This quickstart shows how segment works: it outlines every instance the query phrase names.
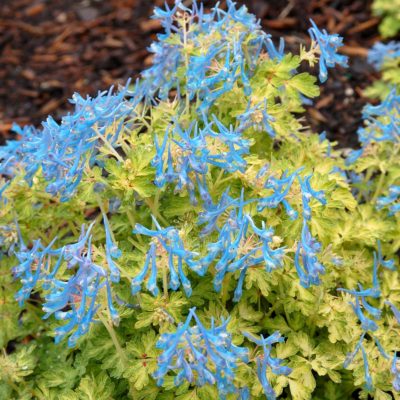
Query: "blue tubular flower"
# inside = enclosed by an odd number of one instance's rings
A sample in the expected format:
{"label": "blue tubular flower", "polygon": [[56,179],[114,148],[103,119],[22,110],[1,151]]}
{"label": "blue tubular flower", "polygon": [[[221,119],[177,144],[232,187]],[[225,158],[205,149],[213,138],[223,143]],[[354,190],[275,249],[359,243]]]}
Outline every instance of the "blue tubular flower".
{"label": "blue tubular flower", "polygon": [[264,129],[262,130],[266,131],[271,138],[275,138],[276,134],[270,123],[275,121],[275,119],[267,113],[267,100],[265,99],[251,107],[251,102],[250,100],[244,113],[239,115],[236,117],[239,122],[238,132],[241,132],[251,127],[254,127],[259,130]]}
{"label": "blue tubular flower", "polygon": [[[174,227],[162,228],[159,224],[153,216],[153,221],[157,230],[150,230],[137,223],[132,233],[142,234],[151,237],[160,244],[160,252],[161,262],[163,263],[162,268],[168,268],[170,276],[169,289],[176,290],[182,285],[187,296],[190,296],[192,291],[190,283],[183,270],[183,264],[187,265],[187,267],[201,276],[205,274],[206,270],[202,264],[195,260],[197,253],[186,250],[177,230]],[[141,272],[132,281],[132,294],[138,293],[141,285],[146,277],[149,269],[150,261],[152,266],[151,275],[147,284],[147,287],[155,297],[159,292],[156,283],[157,276],[156,255],[156,245],[153,241],[147,254],[146,262]],[[177,260],[177,267],[175,261],[175,260]]]}
{"label": "blue tubular flower", "polygon": [[379,298],[381,294],[379,281],[378,276],[379,259],[378,258],[376,253],[374,252],[373,254],[374,258],[372,278],[372,288],[364,289],[361,288],[359,291],[340,288],[337,290],[342,291],[351,294],[357,297],[366,297]]}
{"label": "blue tubular flower", "polygon": [[[160,187],[167,183],[176,183],[175,190],[180,191],[186,188],[193,199],[195,190],[194,183],[204,181],[204,175],[208,172],[209,166],[215,166],[230,172],[243,171],[246,165],[243,155],[248,154],[250,142],[242,137],[240,133],[226,127],[214,115],[212,123],[208,121],[207,115],[203,112],[203,129],[199,129],[198,123],[192,123],[187,129],[183,129],[176,120],[167,130],[161,145],[155,139],[156,154],[151,163],[156,169],[155,184]],[[207,140],[212,141],[211,145],[207,144]],[[203,188],[198,186],[199,191]],[[217,129],[213,130],[214,125]],[[211,148],[215,150],[212,153]]]}
{"label": "blue tubular flower", "polygon": [[113,301],[111,289],[111,285],[107,277],[105,281],[105,282],[107,294],[107,304],[111,319],[114,325],[118,326],[120,321],[120,318],[118,313],[113,304]]}
{"label": "blue tubular flower", "polygon": [[283,360],[276,358],[272,358],[271,354],[272,346],[273,344],[282,342],[285,340],[278,331],[277,331],[265,339],[262,334],[260,340],[245,332],[243,335],[263,349],[263,354],[256,357],[257,369],[257,376],[262,386],[267,400],[276,400],[276,394],[269,381],[267,375],[267,368],[270,367],[273,373],[279,375],[288,375],[292,372],[291,368],[282,365]]}
{"label": "blue tubular flower", "polygon": [[364,348],[365,347],[361,345],[361,349],[363,358],[364,368],[365,381],[366,381],[365,387],[367,391],[372,391],[373,389],[373,384],[372,379],[370,374],[368,360],[366,352]]}
{"label": "blue tubular flower", "polygon": [[207,225],[203,228],[201,232],[202,235],[207,235],[211,233],[216,229],[216,225],[219,217],[231,206],[236,205],[236,200],[232,199],[229,195],[229,187],[222,195],[219,203],[215,204],[209,204],[208,201],[203,204],[204,210],[205,211],[201,211],[198,216],[198,224],[202,225],[205,224]]}
{"label": "blue tubular flower", "polygon": [[394,352],[393,358],[390,371],[394,377],[392,383],[393,387],[395,391],[400,392],[400,359],[397,355],[397,352]]}
{"label": "blue tubular flower", "polygon": [[291,176],[286,176],[286,172],[283,174],[281,180],[273,177],[269,177],[264,186],[265,188],[273,190],[275,192],[269,196],[258,200],[257,211],[261,212],[266,208],[276,208],[285,198],[288,194],[291,187],[294,181],[297,176],[297,171],[290,175]]}
{"label": "blue tubular flower", "polygon": [[345,161],[346,166],[350,166],[350,165],[355,163],[363,154],[364,150],[362,149],[358,149],[360,150],[353,150],[349,152]]}
{"label": "blue tubular flower", "polygon": [[358,318],[361,323],[361,328],[362,326],[363,331],[367,331],[374,332],[378,329],[378,326],[375,321],[374,321],[370,319],[365,316],[361,309],[360,304],[358,297],[357,296],[355,300],[355,304],[353,303],[349,303],[352,307],[354,312]]}
{"label": "blue tubular flower", "polygon": [[383,64],[385,60],[400,57],[400,42],[392,41],[386,44],[379,42],[375,43],[368,53],[368,63],[374,66],[377,71],[381,70]]}
{"label": "blue tubular flower", "polygon": [[[58,255],[58,260],[52,271],[48,271],[44,287],[47,292],[42,310],[46,312],[45,319],[54,314],[57,320],[68,321],[66,325],[56,328],[55,333],[56,344],[72,332],[68,340],[68,344],[71,348],[76,345],[77,340],[88,331],[96,313],[100,307],[97,297],[101,289],[106,288],[108,306],[111,318],[116,325],[119,321],[118,313],[113,306],[111,288],[107,271],[92,261],[92,249],[90,232],[91,227],[85,232],[83,226],[80,238],[77,243],[65,246],[59,250],[53,251],[53,255]],[[68,278],[57,279],[57,272],[63,262],[66,262],[69,270],[76,269]]]}
{"label": "blue tubular flower", "polygon": [[260,29],[260,23],[256,19],[256,18],[253,14],[249,13],[247,8],[244,4],[238,9],[236,9],[236,2],[231,0],[227,0],[227,6],[226,17],[242,24],[250,31],[255,31]]}
{"label": "blue tubular flower", "polygon": [[163,160],[168,140],[168,129],[167,129],[164,136],[161,146],[159,145],[156,134],[154,137],[154,141],[156,152],[155,156],[151,162],[151,165],[156,169],[156,174],[155,185],[159,187],[163,187],[166,182],[164,174],[164,160]]}
{"label": "blue tubular flower", "polygon": [[400,324],[400,311],[393,303],[389,301],[385,301],[385,304],[389,305],[398,323]]}
{"label": "blue tubular flower", "polygon": [[122,253],[121,251],[114,242],[112,236],[109,223],[107,216],[103,212],[103,217],[104,225],[106,236],[106,256],[107,262],[111,272],[110,276],[111,282],[118,283],[120,279],[120,273],[119,269],[115,263],[113,259],[117,259],[121,257]]}
{"label": "blue tubular flower", "polygon": [[344,67],[347,67],[348,57],[338,54],[337,53],[338,48],[343,45],[343,39],[337,34],[328,34],[327,30],[320,31],[314,21],[310,20],[313,27],[309,29],[309,33],[313,42],[315,47],[317,45],[320,53],[319,68],[319,78],[321,82],[325,82],[327,79],[327,68],[331,68],[338,64]]}
{"label": "blue tubular flower", "polygon": [[321,249],[321,245],[312,236],[308,227],[307,221],[304,218],[301,236],[301,240],[298,245],[295,256],[295,264],[296,270],[300,279],[300,283],[303,287],[307,288],[311,286],[320,284],[320,275],[325,273],[325,268],[318,260],[317,255]]}
{"label": "blue tubular flower", "polygon": [[67,201],[74,193],[81,180],[86,162],[94,162],[98,147],[103,144],[97,140],[100,133],[112,145],[116,145],[120,128],[113,130],[111,136],[106,129],[116,123],[121,124],[128,113],[132,110],[133,104],[126,100],[127,86],[118,93],[114,94],[112,88],[107,92],[99,93],[97,97],[84,99],[76,93],[71,101],[75,106],[75,112],[63,117],[60,124],[50,117],[43,124],[43,129],[39,130],[29,127],[21,128],[15,124],[13,129],[22,136],[21,140],[8,146],[8,150],[11,150],[7,156],[1,153],[0,171],[4,169],[9,176],[14,177],[16,166],[25,170],[24,178],[30,185],[36,173],[40,168],[44,178],[48,183],[46,191],[53,195],[61,195],[61,201]]}
{"label": "blue tubular flower", "polygon": [[[184,324],[180,324],[175,333],[162,334],[157,344],[157,348],[164,350],[158,359],[158,368],[154,375],[158,385],[162,385],[166,374],[170,371],[176,372],[175,385],[180,385],[185,380],[200,386],[207,384],[218,386],[219,398],[224,399],[230,393],[238,393],[233,383],[238,360],[247,362],[248,352],[246,348],[236,347],[232,342],[231,336],[227,331],[228,320],[218,327],[214,326],[213,320],[210,329],[206,329],[198,318],[193,307],[190,311]],[[195,321],[195,325],[190,327],[191,321]]]}
{"label": "blue tubular flower", "polygon": [[238,302],[242,296],[243,285],[246,274],[248,267],[243,267],[240,274],[237,286],[235,290],[233,300],[234,302]]}
{"label": "blue tubular flower", "polygon": [[[348,353],[344,362],[343,367],[346,368],[352,363],[355,357],[360,350],[361,348],[363,358],[364,368],[364,372],[366,384],[366,390],[370,391],[373,389],[373,385],[371,375],[370,375],[368,362],[367,355],[364,348],[363,343],[363,341],[365,337],[366,331],[364,331],[360,337],[354,350],[350,353]],[[376,342],[377,339],[374,338]]]}
{"label": "blue tubular flower", "polygon": [[386,353],[377,337],[372,335],[370,336],[372,336],[379,351],[384,358],[388,360],[390,359],[389,355]]}
{"label": "blue tubular flower", "polygon": [[273,250],[270,247],[272,242],[273,232],[272,228],[266,228],[264,220],[262,223],[262,228],[257,228],[257,227],[251,217],[248,215],[246,216],[252,228],[254,234],[258,236],[262,243],[261,249],[263,258],[265,263],[266,272],[270,272],[278,268],[282,267],[283,258],[284,254],[284,248],[280,248]]}
{"label": "blue tubular flower", "polygon": [[172,89],[179,86],[179,81],[176,75],[177,70],[179,66],[183,61],[181,49],[181,45],[173,45],[166,42],[153,42],[148,49],[150,52],[154,54],[153,61],[153,65],[149,68],[143,71],[141,75],[143,79],[141,86],[141,90],[145,97],[146,102],[151,103],[154,99],[156,95],[162,100],[167,99],[170,91]]}
{"label": "blue tubular flower", "polygon": [[[382,311],[379,309],[370,305],[364,296],[360,298],[362,299],[361,300],[362,304],[365,310],[376,319],[380,319],[381,317]],[[360,289],[361,292],[363,289],[361,285],[359,285]]]}
{"label": "blue tubular flower", "polygon": [[311,209],[309,205],[311,198],[314,198],[319,201],[322,205],[326,204],[325,196],[323,191],[314,191],[310,184],[310,180],[313,175],[308,175],[310,176],[305,177],[303,181],[299,175],[297,180],[299,181],[302,193],[303,211],[303,217],[308,220],[312,219],[311,218]]}
{"label": "blue tubular flower", "polygon": [[[377,241],[378,253],[377,257],[378,259],[378,264],[383,266],[383,267],[392,271],[395,271],[396,269],[394,259],[386,260],[385,261],[382,253],[382,249],[381,242],[380,240]],[[400,191],[400,187],[399,185],[399,189]]]}
{"label": "blue tubular flower", "polygon": [[211,45],[206,54],[202,54],[198,56],[191,56],[189,61],[189,65],[187,78],[188,80],[187,88],[189,96],[191,100],[199,90],[200,92],[205,90],[206,74],[209,69],[210,69],[212,61],[222,49],[222,46],[218,46],[218,47]]}
{"label": "blue tubular flower", "polygon": [[388,195],[386,196],[379,197],[377,200],[377,209],[381,209],[385,207],[388,207],[390,215],[394,215],[400,211],[400,185],[393,185],[389,187]]}
{"label": "blue tubular flower", "polygon": [[159,39],[166,40],[171,34],[172,30],[176,31],[177,30],[173,25],[174,20],[176,12],[179,10],[190,12],[190,10],[184,6],[180,0],[176,0],[173,8],[169,8],[168,4],[169,3],[165,2],[165,10],[158,7],[154,7],[154,13],[151,18],[155,19],[159,19],[161,23],[161,26],[165,29],[166,33],[161,35],[161,34],[158,35]]}
{"label": "blue tubular flower", "polygon": [[281,61],[284,56],[285,42],[283,37],[280,38],[278,50],[276,48],[269,35],[265,38],[265,46],[268,53],[271,59],[275,59],[279,61]]}
{"label": "blue tubular flower", "polygon": [[352,352],[347,354],[343,366],[344,368],[348,368],[348,366],[352,363],[354,359],[361,347],[365,336],[366,332],[363,332],[360,337],[357,343],[355,348]]}
{"label": "blue tubular flower", "polygon": [[[266,271],[270,272],[275,269],[281,267],[284,254],[284,248],[271,249],[273,230],[265,226],[265,222],[263,220],[261,228],[258,228],[251,217],[243,214],[243,207],[252,201],[244,201],[244,192],[243,189],[240,199],[227,202],[227,206],[233,206],[234,208],[220,230],[217,242],[208,244],[208,254],[198,262],[206,269],[214,261],[216,273],[214,277],[214,288],[218,293],[221,289],[223,280],[227,272],[232,272],[241,271],[234,297],[234,301],[239,301],[242,294],[242,289],[246,273],[248,268],[265,263]],[[215,216],[214,224],[221,213]]]}
{"label": "blue tubular flower", "polygon": [[21,307],[22,307],[24,303],[30,296],[35,287],[39,281],[44,279],[46,272],[44,269],[45,265],[49,263],[49,261],[45,262],[46,258],[48,260],[53,255],[58,253],[50,249],[54,243],[56,238],[46,247],[42,246],[40,239],[33,242],[33,248],[28,249],[23,240],[17,223],[16,222],[19,239],[19,251],[14,250],[13,252],[17,259],[19,264],[12,268],[12,272],[15,278],[20,278],[22,285],[21,289],[16,293],[15,298]]}
{"label": "blue tubular flower", "polygon": [[[396,88],[394,88],[379,106],[366,105],[363,110],[363,116],[365,120],[365,126],[359,128],[357,132],[359,140],[364,147],[356,152],[362,154],[363,148],[374,142],[387,142],[398,143],[400,139],[400,120],[398,116],[400,109],[400,96],[397,95]],[[388,199],[381,200],[384,204]]]}
{"label": "blue tubular flower", "polygon": [[[149,250],[147,254],[144,266],[141,272],[137,276],[132,279],[131,284],[131,290],[132,296],[140,292],[142,283],[143,283],[147,275],[149,270],[150,262],[155,266],[156,258],[156,243],[152,242]],[[152,288],[156,288],[156,276],[154,279],[153,269],[152,267],[152,278],[153,280],[151,286]],[[156,291],[154,295],[158,295],[158,287]]]}

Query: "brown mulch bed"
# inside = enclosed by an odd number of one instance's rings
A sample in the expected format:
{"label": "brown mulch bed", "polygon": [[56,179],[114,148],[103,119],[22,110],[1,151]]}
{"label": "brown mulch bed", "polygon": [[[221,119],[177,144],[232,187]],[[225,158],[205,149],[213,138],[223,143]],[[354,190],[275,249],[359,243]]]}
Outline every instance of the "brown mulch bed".
{"label": "brown mulch bed", "polygon": [[[94,95],[97,91],[106,89],[113,84],[123,83],[130,77],[135,77],[151,61],[146,49],[160,28],[158,21],[148,19],[155,5],[161,5],[163,1],[153,0],[1,0],[0,8],[0,135],[9,136],[12,123],[39,125],[51,113],[57,120],[70,109],[67,100],[75,92]],[[368,49],[379,37],[377,30],[378,20],[370,15],[370,0],[335,0],[291,0],[251,0],[239,2],[246,5],[260,18],[265,29],[275,37],[285,36],[288,49],[298,50],[298,45],[308,40],[309,18],[313,18],[318,25],[345,37],[346,46],[342,52],[352,56],[349,69],[331,70],[328,82],[323,86],[321,96],[307,112],[307,122],[316,132],[327,131],[328,137],[339,141],[341,146],[356,145],[356,129],[360,122],[361,110],[367,100],[362,97],[362,91],[375,78],[372,69],[366,64],[365,59]],[[215,2],[205,1],[209,6]]]}

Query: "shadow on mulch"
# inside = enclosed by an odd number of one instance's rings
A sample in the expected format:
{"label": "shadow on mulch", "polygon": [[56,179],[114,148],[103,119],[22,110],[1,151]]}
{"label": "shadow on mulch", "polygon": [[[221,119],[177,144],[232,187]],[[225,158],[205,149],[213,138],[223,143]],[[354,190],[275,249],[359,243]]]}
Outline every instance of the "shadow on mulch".
{"label": "shadow on mulch", "polygon": [[[162,1],[130,0],[50,0],[3,0],[0,6],[0,118],[0,135],[9,136],[12,123],[39,125],[51,113],[57,120],[70,109],[67,99],[76,91],[82,94],[96,95],[97,91],[106,89],[113,84],[124,83],[130,77],[136,77],[144,67],[149,65],[151,60],[146,49],[160,29],[158,21],[149,19],[155,5],[161,6]],[[249,0],[238,2],[248,6],[261,20],[264,28],[276,38],[284,36],[289,50],[297,52],[300,44],[308,41],[309,18],[313,18],[318,25],[345,37],[344,53],[352,56],[348,70],[330,70],[330,79],[322,87],[321,95],[307,113],[307,123],[316,132],[326,131],[329,138],[338,141],[341,147],[355,146],[357,141],[355,132],[360,123],[361,110],[367,100],[362,97],[362,90],[376,78],[365,60],[368,49],[378,39],[377,26],[380,21],[370,15],[370,1],[287,0]],[[206,6],[211,6],[214,1],[205,1]]]}

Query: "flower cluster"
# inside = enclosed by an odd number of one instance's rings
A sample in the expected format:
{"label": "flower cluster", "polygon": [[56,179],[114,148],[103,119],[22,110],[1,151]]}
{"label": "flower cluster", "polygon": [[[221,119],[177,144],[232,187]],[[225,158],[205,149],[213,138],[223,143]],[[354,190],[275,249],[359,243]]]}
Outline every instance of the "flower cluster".
{"label": "flower cluster", "polygon": [[153,216],[153,222],[156,228],[155,230],[148,229],[141,225],[137,224],[133,233],[139,234],[151,237],[157,242],[152,242],[146,258],[145,264],[141,272],[132,280],[131,284],[132,294],[135,294],[139,292],[148,272],[151,262],[151,274],[146,287],[151,291],[153,295],[157,295],[159,291],[157,286],[156,243],[160,244],[159,255],[161,259],[161,267],[165,272],[169,272],[169,288],[173,290],[178,290],[182,284],[183,289],[188,297],[191,295],[192,289],[191,284],[184,271],[183,266],[184,264],[199,275],[204,275],[205,271],[195,259],[196,253],[186,250],[178,231],[175,227],[162,228]]}
{"label": "flower cluster", "polygon": [[313,20],[311,20],[312,28],[309,29],[309,33],[314,44],[314,47],[318,47],[320,53],[319,68],[319,78],[321,82],[326,82],[328,74],[327,68],[332,68],[337,64],[347,68],[348,58],[343,55],[337,54],[338,48],[343,45],[343,39],[337,34],[329,34],[325,29],[321,32]]}
{"label": "flower cluster", "polygon": [[377,208],[380,209],[388,207],[390,215],[393,215],[399,212],[400,212],[400,185],[393,185],[389,187],[387,196],[382,196],[377,199]]}
{"label": "flower cluster", "polygon": [[374,45],[368,53],[368,61],[378,72],[382,67],[385,61],[389,59],[400,57],[400,43],[398,42],[392,41],[386,44],[379,42],[375,43]]}
{"label": "flower cluster", "polygon": [[358,138],[361,144],[361,149],[351,151],[346,161],[347,165],[351,165],[364,154],[367,147],[374,143],[391,143],[395,144],[399,142],[400,132],[400,96],[396,94],[396,89],[392,89],[380,105],[374,106],[369,104],[365,106],[363,111],[364,123],[365,126],[358,129]]}
{"label": "flower cluster", "polygon": [[394,378],[392,384],[394,388],[397,392],[400,392],[400,366],[399,368],[400,357],[397,356],[397,352],[396,351],[393,357],[391,368],[391,372],[394,376]]}
{"label": "flower cluster", "polygon": [[293,371],[289,367],[282,365],[283,360],[278,358],[274,358],[271,356],[272,344],[285,342],[278,330],[271,335],[265,338],[261,335],[260,340],[249,334],[244,335],[258,346],[262,348],[263,352],[262,354],[256,357],[257,369],[257,375],[262,387],[267,400],[276,400],[276,395],[267,377],[267,368],[270,368],[272,372],[277,375],[288,375]]}
{"label": "flower cluster", "polygon": [[[75,105],[75,113],[65,116],[59,125],[51,116],[43,124],[43,129],[39,130],[29,126],[24,128],[14,125],[14,129],[22,138],[18,141],[10,141],[0,152],[0,173],[12,178],[24,167],[24,179],[32,185],[32,178],[40,169],[44,178],[48,183],[45,191],[53,195],[60,195],[62,201],[67,201],[74,193],[81,180],[86,163],[95,163],[96,147],[106,141],[111,145],[116,146],[125,116],[132,110],[133,104],[126,99],[129,82],[122,90],[114,95],[112,87],[108,92],[99,93],[97,97],[84,99],[78,94],[74,94],[71,103]],[[112,134],[110,138],[110,127],[114,127]]]}
{"label": "flower cluster", "polygon": [[325,273],[325,268],[318,260],[317,255],[321,249],[321,245],[312,236],[309,230],[306,220],[304,220],[300,241],[295,254],[295,267],[300,280],[300,284],[304,287],[307,288],[311,286],[320,284],[320,275]]}
{"label": "flower cluster", "polygon": [[[338,289],[355,296],[355,303],[350,302],[351,307],[361,324],[362,333],[353,351],[347,354],[344,366],[346,368],[351,364],[361,348],[363,358],[366,389],[370,392],[373,388],[373,384],[369,369],[368,359],[366,351],[363,344],[366,334],[369,334],[374,341],[380,353],[385,359],[389,359],[388,355],[385,351],[377,337],[373,334],[378,330],[378,325],[375,320],[381,319],[382,311],[369,303],[368,298],[375,299],[379,299],[381,295],[380,285],[378,275],[379,265],[392,271],[394,267],[394,260],[384,260],[381,249],[381,245],[378,241],[378,252],[373,254],[374,258],[372,280],[372,287],[365,289],[359,284],[359,290]],[[385,302],[389,304],[396,317],[396,308],[389,302]],[[368,317],[366,313],[370,315],[372,318]]]}
{"label": "flower cluster", "polygon": [[[242,137],[240,133],[235,131],[232,126],[227,129],[213,114],[213,121],[209,122],[204,114],[204,129],[199,128],[197,124],[193,123],[185,130],[177,123],[168,128],[161,143],[155,138],[156,154],[151,164],[156,168],[155,184],[161,188],[168,183],[176,183],[175,191],[181,191],[186,188],[195,204],[195,184],[208,173],[210,166],[218,167],[228,172],[243,171],[246,163],[242,156],[248,153],[250,142]],[[201,190],[200,184],[197,189]]]}
{"label": "flower cluster", "polygon": [[[66,325],[56,328],[55,333],[57,343],[76,328],[68,340],[69,347],[75,346],[78,338],[88,332],[91,323],[100,306],[98,297],[102,288],[106,288],[107,301],[111,319],[117,325],[119,320],[118,313],[113,304],[111,289],[111,282],[118,282],[120,273],[113,259],[119,257],[121,253],[112,240],[107,217],[103,215],[106,234],[106,259],[109,267],[109,271],[93,261],[92,230],[94,222],[86,229],[82,226],[80,237],[76,243],[66,245],[58,249],[52,249],[57,238],[53,239],[49,245],[44,247],[39,240],[34,241],[32,249],[28,249],[19,233],[20,240],[18,251],[14,252],[19,262],[12,270],[15,277],[20,279],[22,287],[15,297],[22,307],[40,281],[45,292],[45,301],[43,305],[44,319],[54,314],[57,320],[68,321]],[[64,268],[69,272],[68,277],[57,278]],[[52,258],[56,258],[56,262],[52,265]]]}
{"label": "flower cluster", "polygon": [[[176,372],[174,382],[178,387],[185,380],[200,386],[208,384],[217,386],[220,399],[225,399],[229,393],[236,393],[237,389],[233,383],[238,362],[248,362],[248,349],[244,347],[237,347],[232,342],[232,337],[227,331],[228,319],[218,328],[212,320],[210,330],[201,323],[193,307],[190,311],[184,324],[180,324],[175,332],[162,334],[156,346],[164,352],[158,357],[158,369],[153,376],[157,379],[158,385],[162,385],[165,375],[170,371]],[[193,319],[195,326],[189,326]]]}
{"label": "flower cluster", "polygon": [[32,248],[28,249],[20,234],[20,238],[18,246],[18,250],[14,250],[14,253],[19,263],[12,268],[13,275],[16,279],[20,279],[22,286],[15,296],[15,298],[22,307],[26,299],[27,300],[36,286],[38,281],[42,279],[45,273],[44,271],[45,263],[48,264],[48,258],[58,253],[51,250],[54,240],[47,246],[43,246],[40,239],[34,241]]}

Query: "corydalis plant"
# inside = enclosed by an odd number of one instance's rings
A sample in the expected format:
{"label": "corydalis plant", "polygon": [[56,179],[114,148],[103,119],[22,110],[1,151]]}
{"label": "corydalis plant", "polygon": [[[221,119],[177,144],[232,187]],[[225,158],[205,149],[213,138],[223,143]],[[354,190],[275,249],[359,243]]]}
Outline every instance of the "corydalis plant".
{"label": "corydalis plant", "polygon": [[[100,94],[94,99],[75,96],[76,111],[57,124],[50,119],[41,130],[21,127],[22,141],[8,143],[1,153],[1,249],[3,255],[6,314],[3,345],[12,339],[29,337],[40,348],[53,348],[47,337],[55,335],[57,343],[67,337],[71,351],[59,344],[67,386],[61,387],[47,374],[61,363],[52,364],[47,352],[36,351],[38,364],[28,351],[18,350],[17,356],[0,358],[7,384],[1,386],[9,398],[35,392],[44,398],[182,398],[273,399],[280,396],[298,399],[349,397],[359,389],[364,397],[398,396],[398,279],[396,251],[400,248],[398,214],[386,208],[396,205],[395,188],[399,185],[396,160],[398,117],[396,93],[379,106],[365,108],[366,125],[359,130],[362,149],[345,160],[323,136],[314,135],[301,124],[303,104],[319,94],[316,77],[301,68],[318,63],[320,82],[327,78],[328,68],[347,64],[347,58],[337,53],[342,39],[318,28],[312,21],[310,48],[301,47],[299,56],[286,52],[283,39],[277,47],[269,34],[263,33],[255,17],[229,0],[226,9],[214,8],[208,13],[195,2],[191,9],[179,1],[155,12],[165,30],[151,47],[154,63],[134,85]],[[23,309],[21,329],[10,300],[15,291]],[[31,367],[26,379],[17,364],[23,361]],[[45,324],[30,324],[28,318],[44,318]]]}

